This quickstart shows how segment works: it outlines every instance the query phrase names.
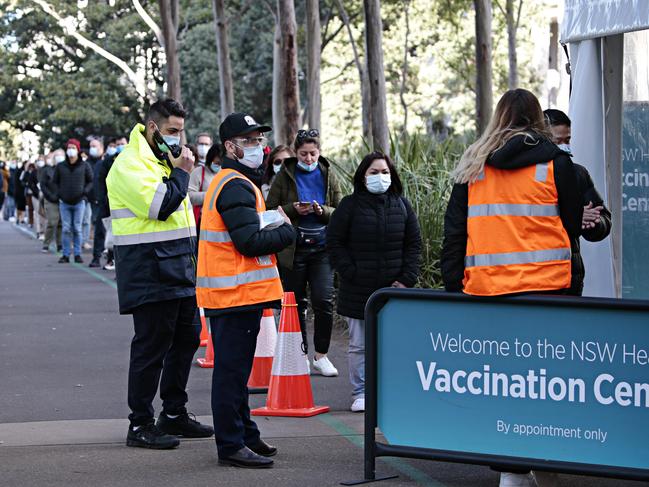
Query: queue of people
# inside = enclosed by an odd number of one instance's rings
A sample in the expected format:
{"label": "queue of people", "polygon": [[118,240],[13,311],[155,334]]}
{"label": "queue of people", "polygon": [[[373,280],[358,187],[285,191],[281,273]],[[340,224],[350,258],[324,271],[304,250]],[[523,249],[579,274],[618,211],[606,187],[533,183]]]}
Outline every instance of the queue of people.
{"label": "queue of people", "polygon": [[[120,313],[134,315],[128,383],[129,426],[126,445],[164,450],[178,446],[178,437],[215,437],[220,464],[244,467],[269,468],[277,449],[263,440],[249,412],[247,386],[263,309],[279,308],[283,290],[296,293],[306,367],[328,378],[339,374],[329,357],[334,311],[346,319],[349,331],[348,361],[352,412],[365,411],[364,308],[372,292],[385,287],[414,288],[419,277],[423,242],[417,216],[405,194],[397,167],[387,153],[371,152],[362,159],[353,177],[353,193],[343,196],[335,169],[321,153],[321,134],[314,128],[298,131],[292,144],[268,149],[266,135],[272,128],[243,113],[228,114],[219,127],[220,142],[214,144],[209,134],[200,133],[193,148],[181,144],[186,114],[182,105],[171,98],[152,103],[144,124],[135,125],[128,139],[111,139],[104,154],[102,141],[92,140],[87,160],[82,157],[80,142],[74,139],[29,167],[2,166],[4,210],[22,222],[26,206],[44,215],[44,250],[55,242],[62,253],[60,262],[69,262],[71,243],[75,261],[80,263],[88,201],[95,229],[92,266],[98,265],[107,234],[102,222],[110,218]],[[534,94],[518,88],[504,93],[484,134],[465,151],[452,175],[454,184],[444,219],[444,238],[440,265],[446,291],[482,296],[546,293],[581,295],[585,271],[580,254],[580,238],[598,242],[610,233],[611,217],[585,168],[572,162],[569,144],[570,119],[556,109],[543,112]],[[199,344],[198,305],[210,322],[215,358],[212,380],[213,427],[201,424],[188,412],[186,388],[192,360]],[[532,473],[522,471],[501,473],[501,487],[532,485]],[[313,310],[313,355],[309,354],[308,307]],[[159,389],[163,407],[156,422],[152,402]],[[551,474],[535,473],[538,485],[553,485]],[[337,273],[339,286],[336,297],[333,274]]]}

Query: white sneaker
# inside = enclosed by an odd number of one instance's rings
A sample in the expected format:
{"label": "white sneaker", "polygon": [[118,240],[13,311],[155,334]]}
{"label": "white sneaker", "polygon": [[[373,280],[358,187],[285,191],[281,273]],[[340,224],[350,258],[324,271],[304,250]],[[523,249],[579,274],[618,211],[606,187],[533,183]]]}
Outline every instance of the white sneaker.
{"label": "white sneaker", "polygon": [[365,408],[364,397],[360,397],[356,399],[355,399],[350,408],[352,412],[364,412]]}
{"label": "white sneaker", "polygon": [[317,360],[314,356],[313,366],[314,370],[324,376],[329,377],[333,377],[338,376],[338,371],[333,365],[326,355]]}
{"label": "white sneaker", "polygon": [[532,474],[535,480],[538,487],[558,487],[559,483],[558,482],[558,474],[553,472],[532,471]]}
{"label": "white sneaker", "polygon": [[520,474],[505,472],[501,472],[500,479],[499,487],[534,487],[535,485],[533,480],[530,474]]}
{"label": "white sneaker", "polygon": [[93,248],[91,244],[87,242],[85,242],[84,244],[83,242],[82,248],[85,250],[91,250]]}

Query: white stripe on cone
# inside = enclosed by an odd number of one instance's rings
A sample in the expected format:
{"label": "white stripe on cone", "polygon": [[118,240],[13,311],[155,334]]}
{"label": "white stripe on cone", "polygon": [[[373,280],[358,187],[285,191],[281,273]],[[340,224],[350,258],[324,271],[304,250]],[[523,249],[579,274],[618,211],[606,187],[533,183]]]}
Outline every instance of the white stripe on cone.
{"label": "white stripe on cone", "polygon": [[273,362],[272,373],[273,376],[295,376],[308,375],[307,365],[302,350],[302,336],[301,332],[282,332],[279,335],[275,352],[275,357]]}
{"label": "white stripe on cone", "polygon": [[254,357],[274,357],[277,340],[277,329],[276,329],[274,316],[262,316],[260,324],[260,330],[257,341]]}

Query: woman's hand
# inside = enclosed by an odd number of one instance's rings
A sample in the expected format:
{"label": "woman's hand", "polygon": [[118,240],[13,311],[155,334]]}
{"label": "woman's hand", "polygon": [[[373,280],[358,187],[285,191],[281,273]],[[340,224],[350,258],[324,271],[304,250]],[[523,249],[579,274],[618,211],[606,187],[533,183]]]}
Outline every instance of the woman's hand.
{"label": "woman's hand", "polygon": [[304,216],[314,212],[314,209],[312,204],[305,204],[298,202],[294,202],[293,205],[299,215]]}
{"label": "woman's hand", "polygon": [[321,216],[324,212],[324,210],[315,200],[312,205],[313,210],[314,212],[317,216]]}
{"label": "woman's hand", "polygon": [[394,281],[391,285],[391,287],[400,288],[406,288],[406,286],[400,282],[398,281]]}
{"label": "woman's hand", "polygon": [[582,220],[582,229],[594,228],[598,224],[600,220],[600,213],[603,208],[602,206],[593,207],[593,202],[588,202],[590,203],[586,206],[584,208]]}

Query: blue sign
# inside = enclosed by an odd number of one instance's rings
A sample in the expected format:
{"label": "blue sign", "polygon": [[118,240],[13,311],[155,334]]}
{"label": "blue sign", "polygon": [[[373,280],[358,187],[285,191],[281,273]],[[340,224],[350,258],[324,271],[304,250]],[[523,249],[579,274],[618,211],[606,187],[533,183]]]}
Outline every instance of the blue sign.
{"label": "blue sign", "polygon": [[633,309],[555,305],[538,301],[531,304],[477,299],[450,300],[390,297],[377,316],[377,424],[390,444],[410,447],[634,469],[649,469],[649,312],[646,307]]}

